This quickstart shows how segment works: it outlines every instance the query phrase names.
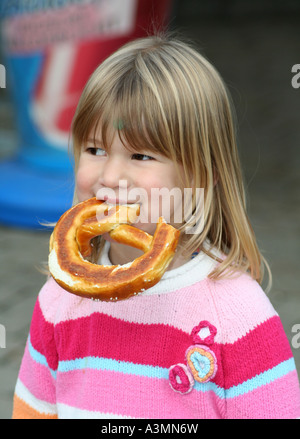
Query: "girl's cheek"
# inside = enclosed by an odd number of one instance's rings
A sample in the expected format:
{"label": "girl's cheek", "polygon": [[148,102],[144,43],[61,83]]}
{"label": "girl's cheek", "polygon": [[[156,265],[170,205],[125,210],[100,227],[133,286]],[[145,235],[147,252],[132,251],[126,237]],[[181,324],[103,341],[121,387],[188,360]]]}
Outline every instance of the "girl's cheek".
{"label": "girl's cheek", "polygon": [[[78,198],[82,198],[86,199],[86,197],[89,197],[92,190],[92,180],[91,175],[89,172],[85,172],[85,168],[79,168],[76,177],[76,184],[77,194]],[[84,199],[80,199],[81,202]]]}

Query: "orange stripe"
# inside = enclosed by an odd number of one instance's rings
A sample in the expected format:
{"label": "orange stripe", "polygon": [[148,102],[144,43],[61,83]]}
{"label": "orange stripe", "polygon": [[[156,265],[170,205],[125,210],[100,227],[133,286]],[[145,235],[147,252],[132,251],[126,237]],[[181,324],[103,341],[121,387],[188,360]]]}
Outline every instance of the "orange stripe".
{"label": "orange stripe", "polygon": [[14,397],[14,402],[12,419],[57,419],[57,415],[52,415],[44,413],[41,413],[34,409],[16,395]]}

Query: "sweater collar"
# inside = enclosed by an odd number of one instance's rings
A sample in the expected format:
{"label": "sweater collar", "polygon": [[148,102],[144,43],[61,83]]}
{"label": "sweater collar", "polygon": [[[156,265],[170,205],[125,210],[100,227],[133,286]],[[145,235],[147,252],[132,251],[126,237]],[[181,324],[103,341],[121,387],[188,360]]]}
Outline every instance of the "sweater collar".
{"label": "sweater collar", "polygon": [[[165,293],[176,290],[183,287],[191,285],[205,279],[216,266],[219,263],[202,251],[197,254],[193,254],[191,260],[188,261],[183,265],[179,267],[166,271],[159,282],[157,284],[143,292],[143,295],[147,295]],[[99,260],[99,264],[104,265],[112,265],[108,255],[109,255],[110,243],[106,240]],[[219,252],[215,251],[213,252],[216,256],[220,256]]]}

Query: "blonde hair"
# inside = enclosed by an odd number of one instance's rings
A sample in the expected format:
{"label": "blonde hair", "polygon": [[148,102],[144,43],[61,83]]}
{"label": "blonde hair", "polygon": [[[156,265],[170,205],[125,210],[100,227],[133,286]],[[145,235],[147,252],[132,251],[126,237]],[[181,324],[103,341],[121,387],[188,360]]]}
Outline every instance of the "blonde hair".
{"label": "blonde hair", "polygon": [[[108,149],[112,136],[112,131],[117,131],[125,146],[138,150],[158,152],[173,160],[175,164],[182,163],[184,171],[184,184],[193,187],[193,214],[196,211],[196,188],[204,188],[204,209],[202,226],[197,233],[183,234],[182,249],[187,255],[199,249],[214,257],[212,252],[204,244],[209,240],[211,248],[216,248],[226,255],[209,275],[216,280],[240,271],[248,271],[254,279],[261,283],[263,278],[264,266],[270,271],[258,248],[255,236],[246,213],[245,193],[237,149],[232,107],[228,91],[216,69],[190,44],[178,39],[157,35],[136,40],[125,45],[105,60],[93,73],[82,94],[72,125],[72,132],[76,171],[82,145],[101,127],[102,142]],[[199,219],[192,215],[182,226],[182,232],[188,227],[199,223]]]}

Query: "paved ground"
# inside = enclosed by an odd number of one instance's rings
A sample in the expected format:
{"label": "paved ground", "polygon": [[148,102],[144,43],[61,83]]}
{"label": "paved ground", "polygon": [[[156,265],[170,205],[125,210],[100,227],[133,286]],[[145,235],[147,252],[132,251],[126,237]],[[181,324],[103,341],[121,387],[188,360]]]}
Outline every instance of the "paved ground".
{"label": "paved ground", "polygon": [[[300,324],[299,266],[300,234],[299,172],[300,158],[300,130],[299,125],[300,103],[300,89],[294,89],[291,85],[291,67],[299,62],[299,17],[277,20],[259,19],[255,17],[245,19],[222,20],[194,18],[187,26],[185,18],[175,20],[174,25],[184,25],[181,32],[197,40],[205,53],[221,72],[230,87],[236,106],[240,126],[239,133],[242,160],[244,165],[249,201],[249,212],[261,247],[273,270],[273,288],[269,297],[280,315],[291,344],[294,335],[292,329],[295,324]],[[49,232],[35,232],[0,226],[0,323],[6,328],[6,347],[0,350],[0,418],[10,418],[13,391],[27,335],[33,307],[38,292],[46,277],[38,271],[43,261],[47,260]],[[14,115],[6,99],[0,103],[0,158],[11,154],[15,146],[12,120]],[[292,347],[299,373],[300,371],[300,348]]]}

